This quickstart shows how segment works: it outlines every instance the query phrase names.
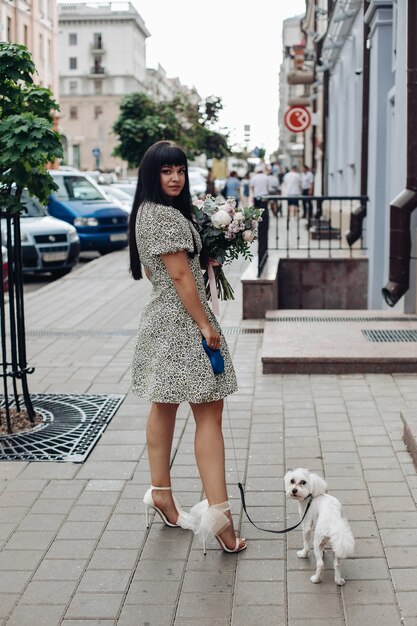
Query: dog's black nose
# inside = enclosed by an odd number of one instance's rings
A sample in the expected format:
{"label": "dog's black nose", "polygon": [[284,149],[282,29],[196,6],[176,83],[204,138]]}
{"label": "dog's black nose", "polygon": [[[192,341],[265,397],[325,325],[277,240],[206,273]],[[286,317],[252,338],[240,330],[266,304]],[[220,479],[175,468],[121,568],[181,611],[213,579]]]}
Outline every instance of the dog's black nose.
{"label": "dog's black nose", "polygon": [[297,488],[295,488],[292,490],[292,494],[295,495],[296,495],[298,491]]}

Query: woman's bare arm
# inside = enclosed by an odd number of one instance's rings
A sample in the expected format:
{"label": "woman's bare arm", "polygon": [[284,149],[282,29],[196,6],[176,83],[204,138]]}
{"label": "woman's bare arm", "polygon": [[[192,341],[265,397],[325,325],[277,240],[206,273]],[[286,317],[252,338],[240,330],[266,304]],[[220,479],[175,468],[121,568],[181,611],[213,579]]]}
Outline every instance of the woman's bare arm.
{"label": "woman's bare arm", "polygon": [[200,299],[193,274],[189,265],[187,253],[184,250],[160,256],[167,270],[173,281],[176,290],[181,301],[191,318],[195,321],[210,348],[216,349],[220,347],[220,338],[218,333],[211,325],[203,305]]}

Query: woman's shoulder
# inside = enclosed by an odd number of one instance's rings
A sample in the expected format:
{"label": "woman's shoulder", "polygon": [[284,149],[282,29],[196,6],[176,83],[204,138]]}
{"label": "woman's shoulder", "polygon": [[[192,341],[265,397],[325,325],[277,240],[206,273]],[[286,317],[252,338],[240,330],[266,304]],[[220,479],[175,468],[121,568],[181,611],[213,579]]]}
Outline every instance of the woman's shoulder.
{"label": "woman's shoulder", "polygon": [[145,223],[153,222],[159,224],[172,224],[177,226],[180,224],[186,224],[188,221],[179,210],[172,206],[149,201],[144,201],[140,208],[140,212],[142,213]]}

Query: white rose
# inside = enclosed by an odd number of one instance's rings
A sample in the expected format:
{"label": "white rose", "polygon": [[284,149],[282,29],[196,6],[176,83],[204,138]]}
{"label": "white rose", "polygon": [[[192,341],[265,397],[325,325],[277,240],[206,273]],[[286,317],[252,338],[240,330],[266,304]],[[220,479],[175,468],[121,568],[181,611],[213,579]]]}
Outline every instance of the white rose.
{"label": "white rose", "polygon": [[242,212],[236,212],[234,216],[234,220],[238,222],[244,221],[244,216]]}
{"label": "white rose", "polygon": [[254,238],[254,234],[253,231],[249,230],[245,230],[242,234],[243,240],[247,242],[252,242]]}
{"label": "white rose", "polygon": [[232,220],[231,216],[225,211],[224,210],[220,210],[218,211],[212,215],[211,220],[214,227],[219,229],[224,228],[228,226]]}

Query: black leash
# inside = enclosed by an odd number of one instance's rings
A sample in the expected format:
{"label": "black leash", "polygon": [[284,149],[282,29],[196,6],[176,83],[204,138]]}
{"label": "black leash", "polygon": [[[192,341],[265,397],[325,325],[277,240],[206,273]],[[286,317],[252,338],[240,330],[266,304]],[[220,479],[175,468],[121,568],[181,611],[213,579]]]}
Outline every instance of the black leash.
{"label": "black leash", "polygon": [[242,484],[239,481],[238,485],[240,492],[242,504],[243,509],[250,523],[256,528],[261,531],[268,532],[276,534],[280,534],[287,533],[297,528],[303,521],[310,507],[313,497],[311,494],[308,496],[309,500],[306,509],[302,518],[299,523],[289,528],[281,530],[276,530],[261,528],[254,523],[251,519],[247,511],[244,492]]}

